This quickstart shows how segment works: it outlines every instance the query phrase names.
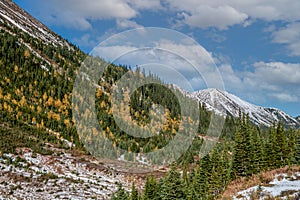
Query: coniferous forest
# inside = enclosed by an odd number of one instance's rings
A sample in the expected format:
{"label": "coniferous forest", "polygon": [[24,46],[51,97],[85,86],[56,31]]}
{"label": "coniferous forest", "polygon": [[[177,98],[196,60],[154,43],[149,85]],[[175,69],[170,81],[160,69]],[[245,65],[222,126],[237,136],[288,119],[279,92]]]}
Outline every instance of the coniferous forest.
{"label": "coniferous forest", "polygon": [[[87,55],[74,46],[66,47],[48,45],[26,33],[2,23],[6,30],[0,29],[0,66],[1,70],[0,79],[0,154],[9,153],[14,153],[17,147],[31,147],[36,153],[47,154],[52,153],[42,147],[47,142],[51,142],[62,148],[67,148],[63,140],[71,141],[77,149],[88,152],[82,140],[92,143],[92,138],[80,138],[75,127],[76,120],[72,116],[72,91],[75,78],[78,74],[78,70]],[[236,119],[230,116],[226,117],[224,126],[220,137],[215,139],[216,144],[212,151],[204,155],[198,155],[209,126],[212,113],[200,104],[195,107],[199,112],[199,121],[190,123],[197,123],[197,135],[188,150],[175,162],[171,166],[165,177],[159,179],[151,175],[147,177],[143,190],[138,190],[133,182],[131,192],[126,191],[120,184],[118,190],[111,199],[145,199],[160,199],[164,200],[175,199],[215,199],[220,198],[230,182],[242,177],[248,177],[270,170],[288,166],[300,165],[300,131],[294,128],[285,128],[284,124],[279,123],[269,127],[260,127],[251,123],[247,113],[240,113],[240,117]],[[111,141],[115,148],[120,148],[128,152],[151,152],[164,147],[173,139],[180,127],[181,116],[179,104],[174,94],[178,90],[163,84],[156,75],[142,73],[138,68],[132,70],[126,66],[110,64],[105,70],[103,79],[99,80],[97,89],[95,88],[95,102],[97,113],[97,120],[101,126],[104,137]],[[112,113],[111,96],[113,84],[127,72],[131,72],[140,76],[149,77],[161,84],[151,84],[140,87],[130,96],[130,114],[133,123],[142,126],[151,122],[151,116],[155,115],[150,109],[153,103],[162,105],[165,109],[166,124],[154,124],[153,130],[144,130],[158,133],[149,139],[134,138],[128,135],[117,126]],[[84,97],[78,97],[80,103],[84,103]],[[102,59],[96,58],[101,63],[105,63]],[[90,112],[85,110],[82,117]],[[37,56],[36,52],[44,57]],[[158,114],[157,118],[163,118]],[[93,137],[97,137],[97,131]],[[30,48],[26,44],[30,44]]]}

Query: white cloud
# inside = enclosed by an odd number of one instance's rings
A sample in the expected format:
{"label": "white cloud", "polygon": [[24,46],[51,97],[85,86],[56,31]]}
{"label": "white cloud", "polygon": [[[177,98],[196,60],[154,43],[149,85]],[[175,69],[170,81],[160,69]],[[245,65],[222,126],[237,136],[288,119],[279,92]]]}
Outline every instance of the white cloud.
{"label": "white cloud", "polygon": [[287,49],[288,49],[291,55],[296,56],[300,56],[300,23],[292,23],[281,29],[274,32],[273,33],[273,42],[287,45]]}
{"label": "white cloud", "polygon": [[[150,44],[146,44],[141,46],[138,44],[131,43],[129,38],[130,32],[126,32],[124,35],[117,37],[119,40],[118,46],[114,40],[109,40],[107,44],[100,46],[93,51],[93,55],[99,55],[106,60],[111,62],[129,65],[133,67],[137,65],[147,67],[147,72],[152,66],[154,71],[151,73],[155,73],[167,82],[171,83],[184,85],[182,80],[178,79],[179,78],[173,74],[181,74],[188,80],[195,90],[200,88],[213,87],[223,89],[223,83],[220,75],[214,63],[214,60],[211,53],[207,51],[201,46],[197,44],[192,40],[188,40],[184,37],[177,41],[172,41],[164,39],[158,40]],[[136,34],[135,37],[138,41],[142,41],[138,35],[142,36],[143,34],[147,37],[153,37],[154,32],[150,30],[146,29],[144,33]],[[162,30],[158,30],[157,34],[167,34]],[[171,69],[175,72],[171,72],[166,72],[167,68]],[[170,37],[174,32],[168,32]],[[156,66],[160,66],[162,68],[154,67]],[[173,79],[173,83],[169,81]],[[129,42],[124,44],[125,41]]]}
{"label": "white cloud", "polygon": [[134,8],[139,10],[139,9],[158,10],[163,9],[163,5],[162,7],[160,0],[127,0],[128,3]]}
{"label": "white cloud", "polygon": [[226,6],[214,7],[216,8],[206,5],[201,5],[190,14],[183,13],[184,21],[187,24],[191,26],[204,28],[211,27],[216,27],[220,29],[225,29],[229,26],[236,24],[239,24],[245,21],[248,17],[245,13],[240,12],[232,7],[225,5]]}
{"label": "white cloud", "polygon": [[282,102],[296,102],[300,100],[300,63],[292,63],[272,62],[268,63],[264,62],[258,62],[253,64],[251,70],[245,70],[240,72],[234,71],[230,65],[223,65],[219,67],[226,87],[230,91],[232,91],[241,95],[242,96],[257,102],[262,102],[267,99],[274,99],[278,100]]}
{"label": "white cloud", "polygon": [[270,96],[272,96],[276,98],[278,100],[282,102],[295,102],[299,101],[299,97],[295,95],[286,93],[273,93],[275,94],[270,94]]}
{"label": "white cloud", "polygon": [[[170,10],[175,11],[179,13],[184,13],[183,17],[184,19],[180,21],[187,24],[191,26],[204,28],[209,27],[216,27],[220,29],[225,29],[232,25],[239,24],[246,26],[251,24],[252,20],[259,19],[267,21],[281,21],[292,22],[296,21],[300,19],[300,13],[298,8],[300,7],[300,1],[296,0],[288,0],[284,1],[280,0],[253,0],[249,1],[233,0],[216,0],[212,1],[206,0],[167,0]],[[249,18],[252,19],[249,22]]]}
{"label": "white cloud", "polygon": [[249,1],[233,0],[215,0],[213,1],[207,0],[129,0],[67,0],[59,1],[61,0],[42,1],[34,0],[28,0],[28,3],[35,5],[40,9],[39,13],[44,19],[56,24],[60,24],[70,27],[81,29],[87,29],[91,28],[91,21],[105,19],[123,19],[132,20],[136,17],[143,14],[146,10],[154,12],[168,11],[175,14],[175,22],[179,25],[186,24],[193,27],[199,27],[204,28],[211,27],[215,27],[219,29],[224,29],[237,24],[245,26],[249,26],[254,20],[259,19],[267,21],[276,21],[295,22],[300,20],[300,14],[299,9],[300,5],[300,1],[296,0],[253,0]]}
{"label": "white cloud", "polygon": [[86,1],[78,0],[58,0],[44,1],[30,0],[30,3],[42,9],[42,16],[44,20],[49,22],[53,24],[58,24],[73,28],[82,29],[84,30],[92,27],[90,20],[113,19],[121,18],[128,19],[135,17],[139,13],[128,4],[128,3],[121,0],[100,0],[102,1],[94,0],[84,0]]}
{"label": "white cloud", "polygon": [[126,19],[117,19],[116,23],[118,28],[122,29],[133,28],[139,28],[144,27],[138,24],[134,21]]}

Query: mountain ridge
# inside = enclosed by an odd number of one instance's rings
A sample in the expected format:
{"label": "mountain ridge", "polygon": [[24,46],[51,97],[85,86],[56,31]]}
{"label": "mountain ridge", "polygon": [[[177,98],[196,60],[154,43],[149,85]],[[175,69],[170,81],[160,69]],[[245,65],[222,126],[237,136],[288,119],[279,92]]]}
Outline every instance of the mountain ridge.
{"label": "mountain ridge", "polygon": [[[16,4],[11,0],[3,0],[1,1],[0,2],[0,21],[8,23],[11,26],[13,26],[35,38],[37,38],[44,42],[44,43],[51,44],[54,46],[66,46],[71,49],[71,45],[64,39],[57,34],[52,31],[38,20],[33,17],[28,13]],[[0,29],[5,29],[5,27],[0,27]]]}
{"label": "mountain ridge", "polygon": [[300,125],[299,121],[300,117],[294,118],[277,108],[270,108],[258,106],[245,101],[238,97],[232,94],[218,89],[210,88],[208,89],[200,90],[195,92],[187,93],[188,96],[200,102],[205,104],[208,110],[214,111],[216,114],[225,115],[229,114],[234,117],[239,117],[239,111],[244,113],[249,114],[250,121],[257,125],[261,125],[269,127],[275,122],[276,123],[282,122],[288,126],[298,126]]}

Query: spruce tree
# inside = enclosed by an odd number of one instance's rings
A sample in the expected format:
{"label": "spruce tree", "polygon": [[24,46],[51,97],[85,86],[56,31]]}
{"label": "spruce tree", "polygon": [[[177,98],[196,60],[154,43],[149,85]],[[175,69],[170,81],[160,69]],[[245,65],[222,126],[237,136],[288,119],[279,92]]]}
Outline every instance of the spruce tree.
{"label": "spruce tree", "polygon": [[211,173],[211,169],[212,169],[210,157],[209,155],[205,155],[200,161],[200,163],[193,181],[193,187],[197,197],[197,199],[206,199],[208,198],[209,182],[209,178]]}
{"label": "spruce tree", "polygon": [[133,183],[132,186],[130,200],[138,200],[138,192],[136,188],[135,183]]}
{"label": "spruce tree", "polygon": [[221,154],[219,148],[215,148],[212,154],[211,159],[212,167],[209,179],[209,189],[208,194],[209,192],[209,197],[215,199],[218,197],[221,192],[222,188],[222,180],[224,177],[224,172]]}
{"label": "spruce tree", "polygon": [[170,171],[168,173],[167,177],[165,178],[164,185],[166,187],[162,188],[164,189],[162,199],[162,200],[179,199],[177,200],[183,199],[181,200],[186,199],[185,188],[184,182],[179,172],[177,171],[176,166],[174,163],[171,167]]}
{"label": "spruce tree", "polygon": [[118,189],[116,193],[114,194],[113,195],[111,199],[114,200],[127,200],[129,199],[129,195],[128,194],[124,189],[121,183],[120,185],[119,183],[118,188]]}
{"label": "spruce tree", "polygon": [[145,185],[145,188],[143,198],[145,200],[154,200],[158,199],[158,194],[157,183],[154,177],[155,176],[149,176],[151,177],[147,177]]}
{"label": "spruce tree", "polygon": [[295,146],[294,159],[295,164],[300,165],[300,131],[298,131],[296,138]]}

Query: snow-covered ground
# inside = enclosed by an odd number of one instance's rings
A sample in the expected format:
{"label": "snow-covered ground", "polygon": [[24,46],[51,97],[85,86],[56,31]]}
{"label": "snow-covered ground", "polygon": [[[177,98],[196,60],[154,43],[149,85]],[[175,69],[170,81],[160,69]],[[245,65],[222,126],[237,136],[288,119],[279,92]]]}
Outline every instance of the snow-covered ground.
{"label": "snow-covered ground", "polygon": [[270,182],[264,186],[255,186],[239,192],[238,193],[234,198],[234,200],[238,200],[241,199],[245,200],[249,200],[254,196],[259,198],[260,199],[265,199],[269,197],[276,197],[284,199],[287,199],[287,196],[291,197],[295,197],[295,196],[300,194],[300,173],[294,173],[293,175],[283,174],[276,175],[274,180]]}
{"label": "snow-covered ground", "polygon": [[117,190],[117,183],[122,183],[125,189],[129,191],[131,187],[132,182],[135,181],[138,188],[142,187],[144,182],[143,178],[123,173],[119,173],[115,170],[109,167],[90,156],[84,155],[72,155],[72,152],[66,150],[51,148],[54,153],[48,156],[32,153],[32,149],[22,148],[17,155],[7,154],[0,158],[0,199],[109,199],[111,194]]}

